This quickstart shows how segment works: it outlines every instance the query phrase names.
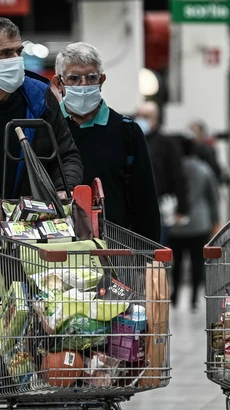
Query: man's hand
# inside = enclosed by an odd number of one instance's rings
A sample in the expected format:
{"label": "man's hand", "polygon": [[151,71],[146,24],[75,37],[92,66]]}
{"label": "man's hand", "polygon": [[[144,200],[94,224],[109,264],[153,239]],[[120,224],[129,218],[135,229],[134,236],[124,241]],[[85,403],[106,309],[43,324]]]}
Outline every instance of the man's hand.
{"label": "man's hand", "polygon": [[57,193],[60,199],[67,199],[67,195],[66,191],[58,191]]}
{"label": "man's hand", "polygon": [[[67,199],[68,197],[66,191],[58,191],[57,193],[60,199]],[[73,195],[73,191],[71,191],[71,198]]]}

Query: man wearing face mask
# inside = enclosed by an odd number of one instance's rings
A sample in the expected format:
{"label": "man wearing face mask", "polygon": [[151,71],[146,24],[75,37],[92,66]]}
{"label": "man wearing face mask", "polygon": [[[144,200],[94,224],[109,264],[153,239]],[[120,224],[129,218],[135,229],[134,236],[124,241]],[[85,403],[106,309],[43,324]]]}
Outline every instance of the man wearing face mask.
{"label": "man wearing face mask", "polygon": [[[50,85],[48,80],[38,75],[24,70],[24,63],[21,55],[23,48],[19,30],[17,26],[7,18],[0,17],[0,136],[0,193],[2,188],[4,132],[6,124],[13,119],[29,119],[42,118],[52,126],[59,148],[64,170],[70,189],[82,182],[83,168],[78,149],[77,149],[61,111],[58,102],[50,89]],[[26,168],[23,161],[19,163],[7,159],[7,176],[5,198],[19,198],[20,195],[30,195],[30,187]],[[46,131],[42,128],[35,129],[24,129],[24,132],[38,157],[49,157],[53,150]],[[61,198],[65,196],[63,183],[56,161],[44,164]],[[11,154],[15,157],[20,157],[20,144],[15,132],[11,132],[9,145]]]}
{"label": "man wearing face mask", "polygon": [[[56,59],[55,70],[56,74],[53,78],[53,82],[62,97],[61,106],[75,141],[79,149],[84,167],[83,184],[91,185],[94,178],[98,177],[101,179],[105,195],[105,202],[106,218],[119,225],[130,229],[157,242],[160,238],[160,224],[159,211],[152,168],[147,145],[143,134],[139,126],[129,118],[122,115],[109,108],[101,96],[101,89],[106,77],[103,69],[101,56],[96,48],[87,43],[78,42],[69,45],[58,53]],[[125,131],[124,122],[129,123],[133,131],[133,141],[130,140]],[[129,182],[127,185],[127,174],[128,160],[132,156],[132,164],[129,168]]]}
{"label": "man wearing face mask", "polygon": [[[188,218],[184,218],[187,214],[188,210],[187,189],[186,179],[182,167],[182,156],[176,144],[173,140],[173,137],[165,136],[160,132],[159,115],[160,114],[158,105],[153,101],[143,101],[137,109],[135,116],[135,120],[141,128],[146,138],[148,145],[156,182],[156,187],[160,205],[160,209],[162,209],[162,236],[161,241],[164,245],[168,245],[167,241],[168,229],[167,224],[171,221],[164,222],[164,213],[163,211],[166,204],[166,199],[176,197],[177,201],[177,204],[174,223],[183,223]],[[172,203],[168,201],[168,207]]]}

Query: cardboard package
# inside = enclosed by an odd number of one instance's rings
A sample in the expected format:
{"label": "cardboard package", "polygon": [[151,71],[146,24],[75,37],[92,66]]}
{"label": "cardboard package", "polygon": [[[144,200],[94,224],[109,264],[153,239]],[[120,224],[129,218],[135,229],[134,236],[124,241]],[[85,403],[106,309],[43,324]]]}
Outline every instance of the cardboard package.
{"label": "cardboard package", "polygon": [[39,232],[36,227],[34,222],[15,221],[15,222],[11,221],[5,222],[7,221],[1,221],[1,234],[14,240],[18,240],[24,242],[33,244],[39,242],[41,239]]}
{"label": "cardboard package", "polygon": [[37,221],[38,219],[45,220],[53,218],[57,215],[55,207],[52,202],[44,201],[40,201],[30,198],[23,197],[21,196],[18,204],[15,208],[10,218],[11,221]]}
{"label": "cardboard package", "polygon": [[69,215],[68,217],[44,221],[38,221],[36,224],[42,239],[48,242],[69,242],[76,241],[76,237],[74,232],[72,219]]}
{"label": "cardboard package", "polygon": [[166,271],[161,263],[153,261],[153,264],[147,264],[146,273],[146,312],[148,331],[148,336],[146,336],[146,359],[149,363],[149,369],[148,367],[142,376],[146,377],[139,380],[139,386],[146,387],[154,386],[156,387],[160,385],[162,373],[162,367],[164,367],[166,348],[167,336],[169,329],[169,291]]}

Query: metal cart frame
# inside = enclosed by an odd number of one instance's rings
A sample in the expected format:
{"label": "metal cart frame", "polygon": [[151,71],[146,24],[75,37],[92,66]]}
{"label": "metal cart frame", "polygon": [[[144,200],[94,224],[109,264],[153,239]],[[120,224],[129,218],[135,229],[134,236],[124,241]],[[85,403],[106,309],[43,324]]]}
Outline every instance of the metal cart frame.
{"label": "metal cart frame", "polygon": [[[1,249],[0,256],[0,272],[7,281],[7,287],[0,295],[2,305],[0,309],[0,403],[10,410],[35,409],[39,410],[50,409],[92,409],[119,410],[123,401],[129,400],[134,394],[152,389],[166,387],[170,380],[170,336],[168,318],[169,301],[168,288],[168,273],[171,267],[172,251],[154,242],[110,222],[105,219],[104,196],[100,180],[95,178],[92,187],[84,186],[75,187],[73,197],[89,216],[92,221],[94,236],[90,249],[77,249],[78,241],[70,245],[62,243],[57,250],[49,244],[29,244],[0,236]],[[52,289],[36,282],[38,277],[47,278],[51,273],[56,282],[59,273],[63,287],[64,280],[62,274],[67,269],[69,278],[73,272],[78,276],[81,271],[83,287],[78,293],[79,285],[71,285],[67,292],[75,291],[75,296],[66,295],[62,288],[56,292],[58,286],[55,281]],[[96,322],[104,329],[100,332],[91,330],[71,332],[73,325],[69,321],[80,315]],[[86,270],[100,279],[107,278],[108,288],[105,280],[99,288],[99,282],[84,290]],[[43,366],[43,361],[52,355],[57,356],[65,351],[69,362]],[[28,121],[27,126],[44,126],[44,121],[36,120]],[[12,120],[9,126],[25,126],[24,120]],[[74,364],[69,360],[71,356],[81,356],[82,361]],[[24,290],[23,296],[15,296],[16,285]],[[60,167],[60,159],[54,142],[54,152],[51,159],[56,155]],[[28,360],[23,366],[20,361],[24,354]],[[114,292],[107,300],[103,298],[106,292]],[[131,318],[136,305],[136,322]],[[95,369],[91,363],[96,357],[97,362]],[[4,153],[9,156],[7,142]],[[101,238],[106,246],[102,245],[96,238]],[[104,359],[102,367],[97,363]],[[143,322],[140,331],[139,322]],[[144,319],[139,319],[144,312]],[[64,326],[67,322],[67,332]],[[74,349],[72,343],[76,344]]]}
{"label": "metal cart frame", "polygon": [[230,285],[230,222],[228,222],[211,240],[204,248],[205,268],[205,281],[206,313],[207,354],[206,369],[207,378],[221,387],[226,397],[226,409],[230,410],[230,367],[228,361],[227,347],[230,339],[229,336],[230,328],[228,320],[229,301],[228,288]]}
{"label": "metal cart frame", "polygon": [[[129,286],[135,292],[131,302],[147,307],[147,303],[158,310],[159,327],[156,323],[152,329],[141,334],[142,339],[154,340],[155,363],[150,364],[148,360],[144,362],[138,359],[134,364],[124,364],[123,360],[119,360],[118,373],[113,375],[113,381],[112,386],[106,386],[98,387],[92,384],[87,384],[82,380],[73,387],[73,381],[65,387],[55,385],[49,386],[49,375],[48,384],[41,381],[38,370],[37,379],[24,385],[8,376],[0,378],[0,404],[7,403],[8,409],[21,409],[32,408],[41,410],[45,408],[53,409],[74,408],[90,409],[99,408],[107,410],[118,410],[122,401],[129,400],[131,396],[139,392],[167,386],[170,380],[170,358],[169,354],[170,336],[168,325],[160,323],[163,319],[161,307],[169,305],[169,298],[147,300],[145,290],[145,275],[147,263],[155,262],[155,267],[149,268],[152,274],[156,271],[163,290],[164,285],[162,281],[163,271],[167,274],[171,266],[171,260],[172,254],[171,250],[109,222],[104,220],[104,239],[107,244],[107,249],[96,249],[88,251],[69,251],[64,248],[60,251],[43,249],[30,245],[1,237],[0,241],[15,251],[12,254],[8,252],[0,254],[1,267],[5,269],[8,275],[14,269],[14,281],[16,271],[20,275],[22,270],[28,272],[31,268],[34,273],[38,269],[45,271],[52,265],[52,269],[60,269],[76,267],[78,258],[101,258],[105,261],[100,267],[111,279],[115,270],[123,279],[123,283],[129,280]],[[117,334],[111,333],[104,334],[105,338],[126,337],[127,331]],[[4,340],[8,344],[8,334],[0,337],[0,346]],[[102,352],[107,354],[106,342],[102,347]],[[32,336],[35,342],[44,335]],[[26,334],[24,338],[28,344],[31,337]],[[32,297],[28,296],[28,303],[35,303]],[[129,337],[136,337],[137,333],[129,333]],[[144,348],[147,358],[147,341]],[[108,371],[114,371],[112,364]],[[91,267],[95,269],[95,263]],[[99,347],[95,347],[96,352]],[[90,348],[90,352],[94,350]]]}

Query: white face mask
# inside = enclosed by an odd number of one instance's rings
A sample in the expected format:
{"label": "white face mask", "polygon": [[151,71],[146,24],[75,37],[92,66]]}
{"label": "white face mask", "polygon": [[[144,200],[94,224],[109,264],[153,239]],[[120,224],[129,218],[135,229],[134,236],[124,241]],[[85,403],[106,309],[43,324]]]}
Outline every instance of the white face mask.
{"label": "white face mask", "polygon": [[24,70],[24,61],[23,57],[15,57],[11,58],[5,59],[0,59],[0,89],[8,93],[12,93],[15,91],[23,84],[25,75]]}
{"label": "white face mask", "polygon": [[66,107],[73,113],[80,115],[84,115],[89,113],[93,111],[99,104],[101,99],[100,90],[100,84],[91,86],[65,86],[66,94],[63,98],[63,101]]}

